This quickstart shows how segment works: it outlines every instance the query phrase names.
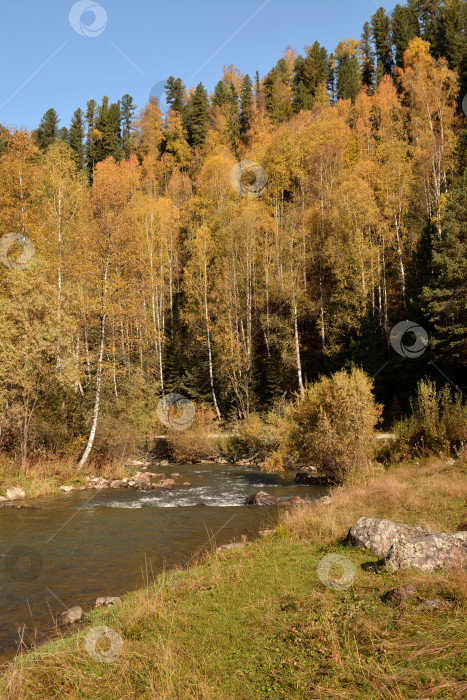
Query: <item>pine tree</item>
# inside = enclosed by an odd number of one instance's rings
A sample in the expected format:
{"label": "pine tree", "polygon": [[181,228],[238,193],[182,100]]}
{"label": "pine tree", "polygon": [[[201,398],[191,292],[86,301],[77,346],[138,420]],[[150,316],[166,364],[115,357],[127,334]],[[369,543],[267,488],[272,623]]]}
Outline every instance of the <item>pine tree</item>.
{"label": "pine tree", "polygon": [[276,65],[267,75],[264,80],[263,85],[266,107],[274,123],[279,123],[288,119],[292,116],[293,110],[292,104],[293,92],[290,84],[291,80],[291,76],[289,68],[285,59],[281,58]]}
{"label": "pine tree", "polygon": [[99,107],[94,129],[95,135],[95,161],[99,162],[112,155],[117,161],[121,160],[123,153],[121,144],[120,123],[120,108],[119,103],[113,103],[109,105],[109,98],[105,95]]}
{"label": "pine tree", "polygon": [[240,133],[241,137],[245,142],[247,139],[247,135],[250,129],[252,117],[253,117],[253,105],[252,82],[248,74],[245,76],[242,82],[240,110]]}
{"label": "pine tree", "polygon": [[91,178],[95,164],[97,161],[96,156],[95,133],[95,126],[97,114],[97,103],[93,99],[87,102],[87,106],[86,117],[85,115],[87,129],[85,153],[86,167]]}
{"label": "pine tree", "polygon": [[443,220],[441,237],[435,236],[433,244],[433,276],[423,291],[422,298],[425,304],[425,310],[435,328],[430,341],[436,356],[442,358],[445,371],[454,379],[459,380],[467,360],[467,207],[467,169],[458,180],[451,193]]}
{"label": "pine tree", "polygon": [[432,54],[439,58],[439,25],[441,0],[415,0],[414,6],[416,10],[421,30],[421,35],[424,40],[430,42]]}
{"label": "pine tree", "polygon": [[73,114],[69,131],[69,143],[74,153],[75,162],[81,170],[84,166],[85,151],[84,146],[84,133],[83,112],[79,107]]}
{"label": "pine tree", "polygon": [[126,94],[122,97],[120,105],[121,111],[122,139],[122,146],[125,158],[129,157],[133,151],[133,146],[131,138],[132,136],[132,128],[134,115],[136,108],[134,104],[133,99],[130,95]]}
{"label": "pine tree", "polygon": [[232,98],[232,94],[222,79],[216,85],[214,91],[212,102],[212,106],[222,106],[226,104],[231,104]]}
{"label": "pine tree", "polygon": [[374,53],[371,44],[371,29],[370,25],[367,21],[364,25],[361,40],[360,48],[362,56],[362,84],[371,90],[374,84],[374,73],[375,69],[374,62]]}
{"label": "pine tree", "polygon": [[350,99],[354,102],[361,89],[362,84],[361,71],[357,55],[358,43],[351,40],[345,40],[340,42],[336,49],[337,67],[336,89],[337,99]]}
{"label": "pine tree", "polygon": [[396,5],[392,17],[392,39],[395,49],[395,62],[397,66],[403,67],[403,56],[411,39],[419,35],[420,30],[416,12],[413,3],[406,6]]}
{"label": "pine tree", "polygon": [[296,113],[304,109],[311,109],[313,105],[316,92],[319,86],[327,82],[328,78],[329,64],[329,58],[326,49],[315,42],[312,47],[308,48],[307,57],[298,56],[294,63],[294,91],[293,108]]}
{"label": "pine tree", "polygon": [[45,150],[58,138],[59,132],[58,125],[59,119],[55,109],[51,108],[44,114],[38,127],[33,133],[33,138],[36,144],[41,150]]}
{"label": "pine tree", "polygon": [[376,51],[377,60],[382,66],[384,74],[391,73],[393,66],[393,61],[391,41],[391,25],[390,20],[382,6],[371,18],[371,23],[372,33]]}
{"label": "pine tree", "polygon": [[463,55],[467,49],[467,3],[463,0],[451,0],[451,2],[443,5],[440,10],[438,32],[440,53],[447,58],[449,69],[459,72],[461,66]]}
{"label": "pine tree", "polygon": [[206,138],[209,121],[209,100],[208,95],[202,83],[199,83],[194,92],[189,102],[187,115],[189,142],[192,147],[197,148],[202,146]]}
{"label": "pine tree", "polygon": [[174,78],[174,76],[170,76],[165,84],[166,96],[166,102],[169,104],[171,109],[183,113],[185,102],[185,86],[180,78]]}
{"label": "pine tree", "polygon": [[255,82],[255,92],[256,104],[258,105],[259,96],[261,92],[261,86],[260,82],[259,71],[256,71]]}
{"label": "pine tree", "polygon": [[66,143],[68,143],[69,139],[69,133],[67,127],[64,126],[59,129],[57,135],[57,139],[59,139],[65,142]]}

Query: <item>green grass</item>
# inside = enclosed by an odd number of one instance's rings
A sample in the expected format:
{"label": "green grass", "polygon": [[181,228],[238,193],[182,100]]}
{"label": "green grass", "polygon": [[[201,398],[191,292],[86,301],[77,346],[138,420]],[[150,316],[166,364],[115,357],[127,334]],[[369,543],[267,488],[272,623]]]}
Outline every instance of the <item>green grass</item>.
{"label": "green grass", "polygon": [[[413,571],[394,573],[383,571],[372,553],[344,547],[341,542],[347,526],[359,514],[371,515],[386,507],[386,515],[430,505],[429,519],[443,531],[462,515],[464,490],[460,465],[444,470],[435,462],[424,467],[406,466],[373,482],[355,503],[355,489],[338,489],[333,506],[298,509],[289,515],[274,534],[237,549],[211,553],[191,569],[166,572],[145,589],[125,596],[121,606],[88,613],[85,628],[72,636],[17,658],[0,682],[1,696],[8,699],[49,698],[91,698],[95,700],[116,698],[169,699],[338,698],[352,699],[461,698],[467,694],[465,638],[466,577],[463,571],[427,573]],[[113,664],[96,661],[85,651],[84,640],[89,628],[105,624],[118,632],[123,640],[122,654]],[[356,566],[353,585],[344,592],[325,587],[316,574],[321,557],[331,553],[343,554]],[[417,587],[418,598],[400,607],[391,607],[380,601],[382,592],[408,581]],[[420,600],[429,597],[445,597],[453,602],[452,608],[428,612],[416,608]],[[384,481],[401,484],[399,493],[384,498]],[[406,485],[417,487],[411,506],[401,485],[404,473]],[[439,496],[438,509],[433,498],[437,484]],[[432,479],[442,472],[442,485]]]}

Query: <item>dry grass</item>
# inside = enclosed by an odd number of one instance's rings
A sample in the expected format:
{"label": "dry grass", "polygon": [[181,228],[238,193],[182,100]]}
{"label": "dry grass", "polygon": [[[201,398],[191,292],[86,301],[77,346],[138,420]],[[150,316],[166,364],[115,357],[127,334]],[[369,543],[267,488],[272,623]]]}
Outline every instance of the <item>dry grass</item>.
{"label": "dry grass", "polygon": [[122,478],[128,474],[125,470],[124,465],[121,461],[89,462],[83,469],[78,469],[75,459],[56,456],[45,458],[40,458],[28,464],[25,468],[21,468],[12,460],[3,459],[0,464],[0,495],[4,495],[8,487],[19,486],[25,490],[26,496],[32,498],[58,491],[59,485],[68,484],[77,486],[86,484],[86,475],[97,475],[109,478]]}
{"label": "dry grass", "polygon": [[[350,486],[334,489],[332,504],[293,509],[273,534],[248,544],[245,548],[207,553],[190,569],[165,572],[143,590],[124,596],[122,605],[94,611],[86,616],[86,627],[71,637],[17,658],[0,681],[0,696],[6,700],[44,700],[59,697],[99,700],[127,699],[158,700],[227,700],[344,698],[348,700],[458,699],[465,697],[467,571],[459,569],[429,573],[418,571],[388,572],[380,569],[375,554],[341,545],[348,527],[362,514],[416,523],[438,531],[453,529],[465,511],[466,462],[449,466],[437,458],[428,462],[396,465],[364,487]],[[119,633],[123,641],[123,653],[113,665],[95,661],[85,652],[84,639],[89,627],[106,624]],[[351,560],[357,573],[350,589],[343,591],[330,590],[318,580],[317,567],[325,553],[338,552]],[[399,607],[387,606],[380,597],[387,589],[406,583],[414,584],[418,596]],[[418,608],[420,600],[434,597],[447,598],[452,606],[432,612]]]}
{"label": "dry grass", "polygon": [[300,507],[284,515],[284,528],[295,536],[314,542],[329,542],[343,536],[351,525],[361,516],[384,517],[403,522],[420,525],[430,531],[440,532],[456,530],[466,509],[467,489],[467,460],[465,456],[449,467],[444,459],[434,457],[428,460],[397,465],[372,480],[365,486],[345,486],[332,489],[332,503]]}

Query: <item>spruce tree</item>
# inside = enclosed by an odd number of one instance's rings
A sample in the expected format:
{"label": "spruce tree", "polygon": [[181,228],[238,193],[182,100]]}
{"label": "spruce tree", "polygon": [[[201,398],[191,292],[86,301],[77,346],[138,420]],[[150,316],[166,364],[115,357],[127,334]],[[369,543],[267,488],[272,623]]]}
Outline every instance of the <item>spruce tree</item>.
{"label": "spruce tree", "polygon": [[238,150],[240,142],[241,133],[240,118],[240,112],[239,97],[236,89],[233,83],[231,83],[229,92],[230,96],[229,105],[230,103],[227,125],[227,129],[232,150],[238,158]]}
{"label": "spruce tree", "polygon": [[443,220],[441,237],[436,236],[433,243],[433,275],[422,293],[422,299],[425,305],[425,312],[429,317],[434,329],[430,342],[436,357],[442,358],[444,368],[453,380],[458,380],[467,361],[467,171],[466,169],[451,191]]}
{"label": "spruce tree", "polygon": [[258,99],[261,91],[261,86],[260,82],[259,71],[256,71],[255,82],[255,95],[257,103],[258,103]]}
{"label": "spruce tree", "polygon": [[36,144],[41,150],[45,150],[54,142],[55,142],[59,135],[59,131],[58,127],[59,119],[55,109],[50,108],[43,116],[37,129],[31,133]]}
{"label": "spruce tree", "polygon": [[354,102],[362,86],[360,65],[356,56],[351,56],[345,55],[338,59],[336,86],[337,99],[350,99]]}
{"label": "spruce tree", "polygon": [[86,117],[85,115],[87,129],[85,153],[86,167],[91,177],[96,161],[97,163],[96,154],[96,141],[94,132],[97,114],[97,102],[93,99],[87,102],[87,106]]}
{"label": "spruce tree", "polygon": [[462,62],[463,55],[467,47],[467,3],[463,0],[451,0],[450,4],[445,4],[440,10],[438,31],[439,43],[439,47],[443,56],[447,59],[449,68],[454,71],[459,72]]}
{"label": "spruce tree", "polygon": [[415,6],[421,31],[422,38],[430,43],[432,53],[439,57],[439,27],[441,0],[415,0]]}
{"label": "spruce tree", "polygon": [[99,162],[112,155],[118,161],[122,158],[123,152],[121,143],[120,124],[120,108],[119,103],[113,103],[109,105],[109,98],[105,95],[99,108],[95,124],[95,132],[96,136],[95,143],[95,161]]}
{"label": "spruce tree", "polygon": [[406,6],[402,6],[397,3],[392,16],[392,39],[395,49],[395,62],[397,66],[403,67],[403,57],[409,43],[414,37],[418,36],[420,31],[416,12],[413,3]]}
{"label": "spruce tree", "polygon": [[166,101],[169,106],[173,110],[183,113],[185,102],[185,86],[180,78],[176,78],[170,75],[164,87],[166,92]]}
{"label": "spruce tree", "polygon": [[129,94],[124,94],[120,102],[122,137],[122,146],[125,159],[131,155],[132,149],[132,145],[131,140],[133,119],[136,108],[134,104],[133,99]]}
{"label": "spruce tree", "polygon": [[293,108],[296,113],[304,109],[311,109],[313,105],[315,95],[319,85],[327,83],[328,77],[328,66],[329,58],[326,49],[316,42],[308,49],[306,57],[300,56],[297,57],[294,64],[294,91]]}
{"label": "spruce tree", "polygon": [[187,115],[189,143],[194,148],[200,148],[204,143],[207,133],[210,116],[209,115],[209,100],[207,92],[202,83],[199,83],[189,102],[188,107]]}
{"label": "spruce tree", "polygon": [[69,142],[69,133],[67,127],[64,126],[59,129],[57,134],[57,138],[67,143]]}
{"label": "spruce tree", "polygon": [[376,51],[377,61],[381,64],[384,74],[391,73],[393,66],[393,61],[391,39],[391,25],[390,20],[384,8],[380,7],[371,19],[371,23],[372,33]]}
{"label": "spruce tree", "polygon": [[220,80],[216,85],[214,91],[212,102],[212,106],[221,106],[227,104],[231,104],[232,100],[232,94],[223,80]]}
{"label": "spruce tree", "polygon": [[370,25],[367,21],[364,25],[362,34],[360,47],[362,55],[362,84],[371,90],[374,84],[374,73],[375,69],[374,62],[374,52],[371,45],[371,29]]}
{"label": "spruce tree", "polygon": [[314,96],[317,88],[321,83],[326,82],[328,75],[328,55],[326,49],[316,41],[308,51],[302,67],[301,75],[301,79],[309,93]]}
{"label": "spruce tree", "polygon": [[79,107],[74,113],[71,122],[69,132],[69,143],[74,153],[74,158],[77,165],[81,170],[84,166],[85,151],[84,144],[84,133],[83,112]]}
{"label": "spruce tree", "polygon": [[253,117],[253,105],[252,82],[248,74],[244,77],[241,88],[240,115],[240,133],[241,137],[245,142],[247,139],[247,135],[250,129],[252,117]]}

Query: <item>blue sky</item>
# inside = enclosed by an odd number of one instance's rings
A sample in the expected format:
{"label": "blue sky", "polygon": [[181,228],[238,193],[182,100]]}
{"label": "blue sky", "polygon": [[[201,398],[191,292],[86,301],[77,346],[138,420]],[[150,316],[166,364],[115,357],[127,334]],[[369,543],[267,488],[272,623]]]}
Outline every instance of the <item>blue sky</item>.
{"label": "blue sky", "polygon": [[[105,94],[114,102],[126,93],[131,94],[139,109],[146,103],[153,85],[171,74],[182,78],[187,86],[201,82],[211,91],[221,76],[223,66],[233,64],[253,77],[257,69],[262,77],[279,59],[288,44],[302,53],[304,46],[317,40],[331,51],[342,38],[359,38],[363,24],[382,5],[390,12],[397,1],[355,0],[239,0],[228,2],[220,0],[173,0],[169,2],[154,0],[81,0],[70,22],[69,15],[74,0],[18,0],[2,6],[3,33],[1,47],[2,78],[0,84],[0,123],[12,127],[35,128],[46,110],[53,106],[59,114],[61,126],[68,126],[73,111],[78,107],[85,109],[87,100],[94,98],[98,103]],[[99,5],[96,16],[91,10],[80,11],[86,5]]]}

